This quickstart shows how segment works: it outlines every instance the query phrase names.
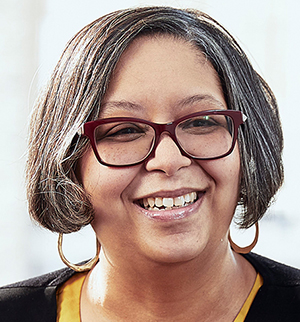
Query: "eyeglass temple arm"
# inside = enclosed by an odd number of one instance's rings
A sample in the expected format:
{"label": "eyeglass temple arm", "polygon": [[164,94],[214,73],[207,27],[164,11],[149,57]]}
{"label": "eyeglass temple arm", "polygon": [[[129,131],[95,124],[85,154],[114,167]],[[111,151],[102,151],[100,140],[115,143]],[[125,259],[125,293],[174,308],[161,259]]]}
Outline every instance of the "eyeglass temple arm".
{"label": "eyeglass temple arm", "polygon": [[79,136],[83,136],[84,134],[84,125],[83,123],[77,131],[77,133]]}

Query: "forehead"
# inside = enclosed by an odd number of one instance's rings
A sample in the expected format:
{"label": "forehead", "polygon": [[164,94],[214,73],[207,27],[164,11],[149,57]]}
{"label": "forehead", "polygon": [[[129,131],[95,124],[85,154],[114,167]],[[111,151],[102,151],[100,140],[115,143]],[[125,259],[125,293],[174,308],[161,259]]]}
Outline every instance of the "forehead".
{"label": "forehead", "polygon": [[171,71],[178,72],[179,68],[195,67],[195,65],[200,65],[210,71],[215,77],[216,81],[219,81],[217,73],[210,62],[200,49],[196,45],[181,38],[170,35],[162,35],[140,36],[133,40],[121,56],[112,75],[112,79],[115,80],[120,77],[120,74],[127,70],[137,71],[141,74],[147,74],[149,77],[152,73],[158,75],[158,72],[161,71],[160,76],[171,74]]}
{"label": "forehead", "polygon": [[181,101],[193,103],[200,100],[190,99],[194,97],[202,97],[209,98],[205,101],[218,101],[220,105],[226,105],[224,99],[220,81],[217,73],[201,51],[192,44],[184,40],[173,37],[160,35],[158,36],[143,36],[136,39],[131,43],[122,55],[110,80],[107,92],[102,102],[102,113],[106,114],[108,106],[112,106],[111,102],[131,102],[125,106],[129,107],[134,105],[143,107],[152,106],[162,107],[171,106],[182,106]]}

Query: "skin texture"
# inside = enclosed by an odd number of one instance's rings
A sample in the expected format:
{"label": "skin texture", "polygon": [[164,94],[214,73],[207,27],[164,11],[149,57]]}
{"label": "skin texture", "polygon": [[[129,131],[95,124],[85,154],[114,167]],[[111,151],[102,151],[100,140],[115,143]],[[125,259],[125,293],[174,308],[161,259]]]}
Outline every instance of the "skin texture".
{"label": "skin texture", "polygon": [[[95,210],[95,218],[92,225],[102,246],[100,262],[89,274],[84,284],[81,301],[82,321],[93,321],[192,321],[232,321],[249,293],[255,278],[255,272],[251,265],[239,255],[233,254],[229,246],[227,235],[239,194],[240,172],[240,163],[238,147],[228,156],[219,160],[198,161],[182,156],[177,146],[167,134],[163,133],[154,157],[139,165],[121,168],[106,167],[99,163],[90,148],[79,162],[79,178],[90,197]],[[140,37],[130,45],[120,59],[103,102],[100,118],[121,116],[136,117],[159,123],[166,123],[196,111],[227,108],[217,74],[211,65],[199,51],[183,40],[161,37]],[[150,218],[148,213],[137,204],[138,200],[147,197],[176,197],[195,191],[200,196],[198,201],[183,209],[165,212],[157,219]],[[182,219],[175,218],[178,211],[182,212]]]}

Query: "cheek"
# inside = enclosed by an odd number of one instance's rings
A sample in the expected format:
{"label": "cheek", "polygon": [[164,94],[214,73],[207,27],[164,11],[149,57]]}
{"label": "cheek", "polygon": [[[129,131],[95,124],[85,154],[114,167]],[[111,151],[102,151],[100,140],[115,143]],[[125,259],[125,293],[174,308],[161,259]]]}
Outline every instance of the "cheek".
{"label": "cheek", "polygon": [[200,165],[207,174],[214,182],[214,189],[216,193],[216,197],[225,198],[227,202],[232,201],[235,205],[238,200],[239,193],[240,187],[240,177],[241,173],[240,164],[240,157],[239,153],[238,148],[234,148],[236,149],[228,156],[224,158],[208,161],[199,161]]}
{"label": "cheek", "polygon": [[102,204],[107,203],[111,200],[121,199],[123,193],[125,193],[127,188],[134,179],[138,171],[137,167],[120,168],[108,167],[101,164],[97,161],[92,151],[90,149],[79,161],[77,173],[78,177],[86,192],[90,197],[95,210]]}

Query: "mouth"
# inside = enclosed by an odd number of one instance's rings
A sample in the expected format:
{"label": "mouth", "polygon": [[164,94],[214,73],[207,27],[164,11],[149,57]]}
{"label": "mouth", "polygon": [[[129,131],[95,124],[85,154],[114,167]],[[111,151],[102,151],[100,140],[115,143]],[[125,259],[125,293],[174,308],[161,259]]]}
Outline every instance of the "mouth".
{"label": "mouth", "polygon": [[161,196],[157,197],[151,197],[145,198],[138,200],[137,204],[141,207],[149,211],[161,211],[170,210],[187,207],[187,206],[191,205],[196,202],[199,198],[199,194],[202,196],[205,192],[198,193],[196,192],[192,192],[183,195],[172,198],[168,197]]}

